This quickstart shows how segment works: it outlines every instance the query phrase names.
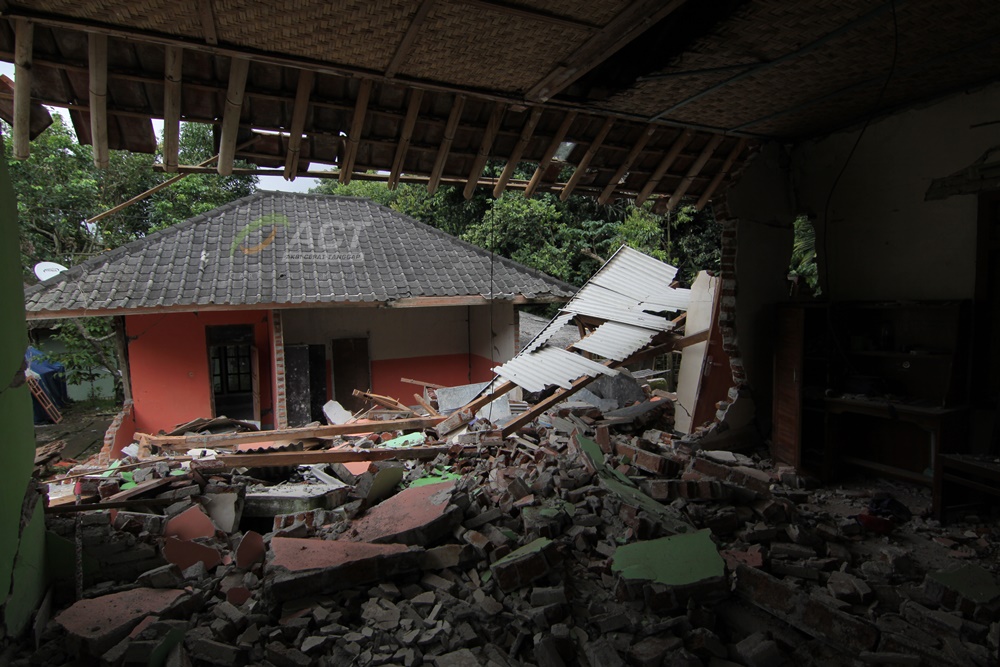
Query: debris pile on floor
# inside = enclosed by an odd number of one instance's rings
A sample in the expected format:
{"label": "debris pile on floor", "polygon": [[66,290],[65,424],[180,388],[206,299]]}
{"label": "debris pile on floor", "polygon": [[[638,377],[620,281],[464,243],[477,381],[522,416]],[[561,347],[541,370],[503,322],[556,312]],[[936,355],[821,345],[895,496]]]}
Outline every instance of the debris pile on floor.
{"label": "debris pile on floor", "polygon": [[[998,525],[983,518],[949,527],[922,518],[893,496],[822,488],[792,471],[734,451],[703,451],[670,435],[670,401],[642,398],[626,415],[618,407],[605,413],[585,402],[564,402],[505,440],[492,423],[473,424],[444,444],[433,442],[434,430],[407,435],[389,432],[368,439],[369,455],[388,450],[400,458],[247,469],[165,458],[126,471],[81,477],[76,495],[91,494],[110,508],[81,511],[79,504],[49,507],[49,560],[60,573],[51,621],[39,623],[39,644],[12,664],[199,665],[521,665],[760,666],[769,665],[992,665],[1000,636],[1000,588],[997,584]],[[434,458],[402,460],[407,450],[432,448]]]}

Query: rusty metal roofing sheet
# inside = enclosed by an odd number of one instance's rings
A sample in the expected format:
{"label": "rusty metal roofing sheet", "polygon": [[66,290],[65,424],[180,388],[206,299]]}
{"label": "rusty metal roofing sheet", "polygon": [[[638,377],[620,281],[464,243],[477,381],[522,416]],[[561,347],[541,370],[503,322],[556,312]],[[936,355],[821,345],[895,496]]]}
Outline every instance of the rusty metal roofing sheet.
{"label": "rusty metal roofing sheet", "polygon": [[548,385],[555,385],[569,390],[572,382],[585,375],[595,377],[599,374],[614,375],[618,372],[575,353],[551,347],[543,347],[532,353],[519,355],[501,366],[494,368],[494,372],[508,380],[529,391],[536,392],[544,390]]}
{"label": "rusty metal roofing sheet", "polygon": [[654,330],[615,322],[605,322],[587,336],[572,346],[576,349],[595,354],[607,359],[622,361],[649,343],[658,332]]}

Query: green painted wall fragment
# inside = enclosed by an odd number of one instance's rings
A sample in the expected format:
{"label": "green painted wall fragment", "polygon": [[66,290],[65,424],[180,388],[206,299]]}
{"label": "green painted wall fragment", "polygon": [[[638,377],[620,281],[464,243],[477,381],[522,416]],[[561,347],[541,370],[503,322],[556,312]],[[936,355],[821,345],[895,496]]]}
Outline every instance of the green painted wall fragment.
{"label": "green painted wall fragment", "polygon": [[611,569],[627,579],[649,581],[672,586],[682,586],[724,576],[724,562],[710,536],[712,532],[704,530],[635,543],[619,547],[614,554]]}
{"label": "green painted wall fragment", "polygon": [[492,567],[499,566],[510,562],[532,553],[540,552],[551,544],[552,540],[548,538],[541,537],[521,547],[495,562]]}

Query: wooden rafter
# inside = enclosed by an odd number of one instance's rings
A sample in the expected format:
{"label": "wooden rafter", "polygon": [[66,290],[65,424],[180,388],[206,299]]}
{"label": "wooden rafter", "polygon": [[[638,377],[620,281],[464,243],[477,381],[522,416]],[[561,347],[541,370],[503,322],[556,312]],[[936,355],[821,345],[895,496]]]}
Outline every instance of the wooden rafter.
{"label": "wooden rafter", "polygon": [[242,58],[232,58],[230,65],[230,72],[222,125],[217,170],[219,174],[227,176],[232,174],[235,153],[245,88],[249,66],[249,60]]}
{"label": "wooden rafter", "polygon": [[33,24],[23,19],[14,19],[15,37],[15,58],[13,152],[15,159],[27,159],[30,155],[30,121],[31,99],[31,80],[33,41]]}
{"label": "wooden rafter", "polygon": [[650,139],[660,128],[654,125],[648,125],[644,129],[630,150],[628,154],[598,198],[598,202],[602,205],[606,204],[611,198],[614,192]]}
{"label": "wooden rafter", "polygon": [[593,36],[577,50],[533,86],[525,95],[528,100],[544,102],[560,92],[641,35],[648,29],[684,4],[684,0],[671,0],[665,3],[661,0],[641,0],[630,5]]}
{"label": "wooden rafter", "polygon": [[692,164],[684,178],[670,197],[666,205],[666,210],[671,211],[675,209],[695,179],[704,167],[714,152],[722,142],[725,137],[722,135],[713,135],[697,158]]}
{"label": "wooden rafter", "polygon": [[346,184],[350,182],[354,165],[359,147],[369,100],[373,84],[370,79],[363,79],[360,84],[353,114],[350,132],[347,138],[343,163],[341,166],[339,179],[342,184]]}
{"label": "wooden rafter", "polygon": [[572,193],[585,173],[590,163],[601,147],[611,129],[614,124],[614,118],[607,118],[593,140],[560,194],[560,200],[565,201]]}
{"label": "wooden rafter", "polygon": [[300,70],[297,85],[296,97],[294,103],[287,151],[283,175],[286,180],[294,180],[298,172],[303,134],[309,105],[309,98],[313,89],[314,73],[310,70]]}
{"label": "wooden rafter", "polygon": [[502,3],[492,0],[459,0],[464,4],[485,10],[511,16],[516,16],[534,21],[547,23],[557,26],[590,32],[597,32],[601,27],[591,23],[549,13],[526,7]]}
{"label": "wooden rafter", "polygon": [[700,211],[706,205],[725,177],[747,144],[746,138],[741,138],[736,143],[713,179],[700,197],[696,205],[696,209]]}
{"label": "wooden rafter", "polygon": [[518,141],[507,160],[507,162],[493,190],[493,196],[498,197],[503,193],[519,162],[523,153],[529,142],[542,114],[542,108],[533,108],[521,132]]}
{"label": "wooden rafter", "polygon": [[549,144],[528,184],[524,192],[525,198],[530,198],[537,189],[551,161],[555,155],[559,147],[564,140],[577,115],[577,111],[570,111],[564,116],[563,120]]}
{"label": "wooden rafter", "polygon": [[214,12],[212,0],[196,0],[203,36],[206,43],[213,46],[218,44],[218,39]]}
{"label": "wooden rafter", "polygon": [[182,67],[183,49],[172,46],[165,49],[164,83],[164,108],[163,149],[165,170],[169,172],[176,172],[178,163],[182,85]]}
{"label": "wooden rafter", "polygon": [[402,128],[387,184],[390,189],[395,189],[398,183],[415,125],[418,117],[423,96],[423,90],[412,88],[407,113]]}
{"label": "wooden rafter", "polygon": [[506,105],[498,101],[494,106],[483,135],[479,151],[475,159],[464,189],[463,194],[465,199],[471,198],[488,159],[496,136],[499,131],[503,115],[506,109]]}
{"label": "wooden rafter", "polygon": [[433,194],[439,185],[446,162],[459,125],[466,100],[465,96],[459,95],[455,97],[437,154],[427,185],[428,193]]}
{"label": "wooden rafter", "polygon": [[421,27],[426,19],[428,14],[434,3],[434,0],[423,0],[409,26],[403,38],[400,42],[391,61],[383,74],[388,78],[394,77],[410,52]]}
{"label": "wooden rafter", "polygon": [[88,38],[89,89],[91,132],[94,165],[98,168],[105,169],[109,167],[107,96],[107,36],[91,33]]}
{"label": "wooden rafter", "polygon": [[690,142],[695,134],[690,130],[685,130],[673,143],[639,193],[635,201],[636,205],[642,205],[654,191],[661,181],[663,177],[683,150]]}

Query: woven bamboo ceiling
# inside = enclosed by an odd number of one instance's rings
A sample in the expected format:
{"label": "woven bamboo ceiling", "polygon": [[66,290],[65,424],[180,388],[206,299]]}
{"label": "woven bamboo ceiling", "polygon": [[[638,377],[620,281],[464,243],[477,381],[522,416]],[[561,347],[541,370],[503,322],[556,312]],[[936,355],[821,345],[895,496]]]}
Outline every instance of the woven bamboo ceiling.
{"label": "woven bamboo ceiling", "polygon": [[[475,187],[595,194],[604,202],[616,197],[655,198],[671,209],[686,197],[703,206],[764,138],[795,140],[846,127],[866,117],[1000,78],[1000,13],[995,0],[894,0],[601,0],[286,0],[279,2],[239,0],[0,0],[0,57],[17,65],[13,94],[0,88],[0,114],[14,117],[15,154],[24,156],[37,103],[69,108],[80,142],[93,143],[99,165],[110,148],[156,152],[151,118],[164,119],[163,168],[169,171],[232,170],[234,157],[295,177],[331,169],[344,182],[353,177],[428,184],[458,183],[469,197]],[[219,148],[218,166],[177,165],[177,127],[180,120],[214,124]],[[533,163],[535,175],[520,182],[512,177],[519,162]],[[488,159],[508,163],[501,176],[482,177]]]}

